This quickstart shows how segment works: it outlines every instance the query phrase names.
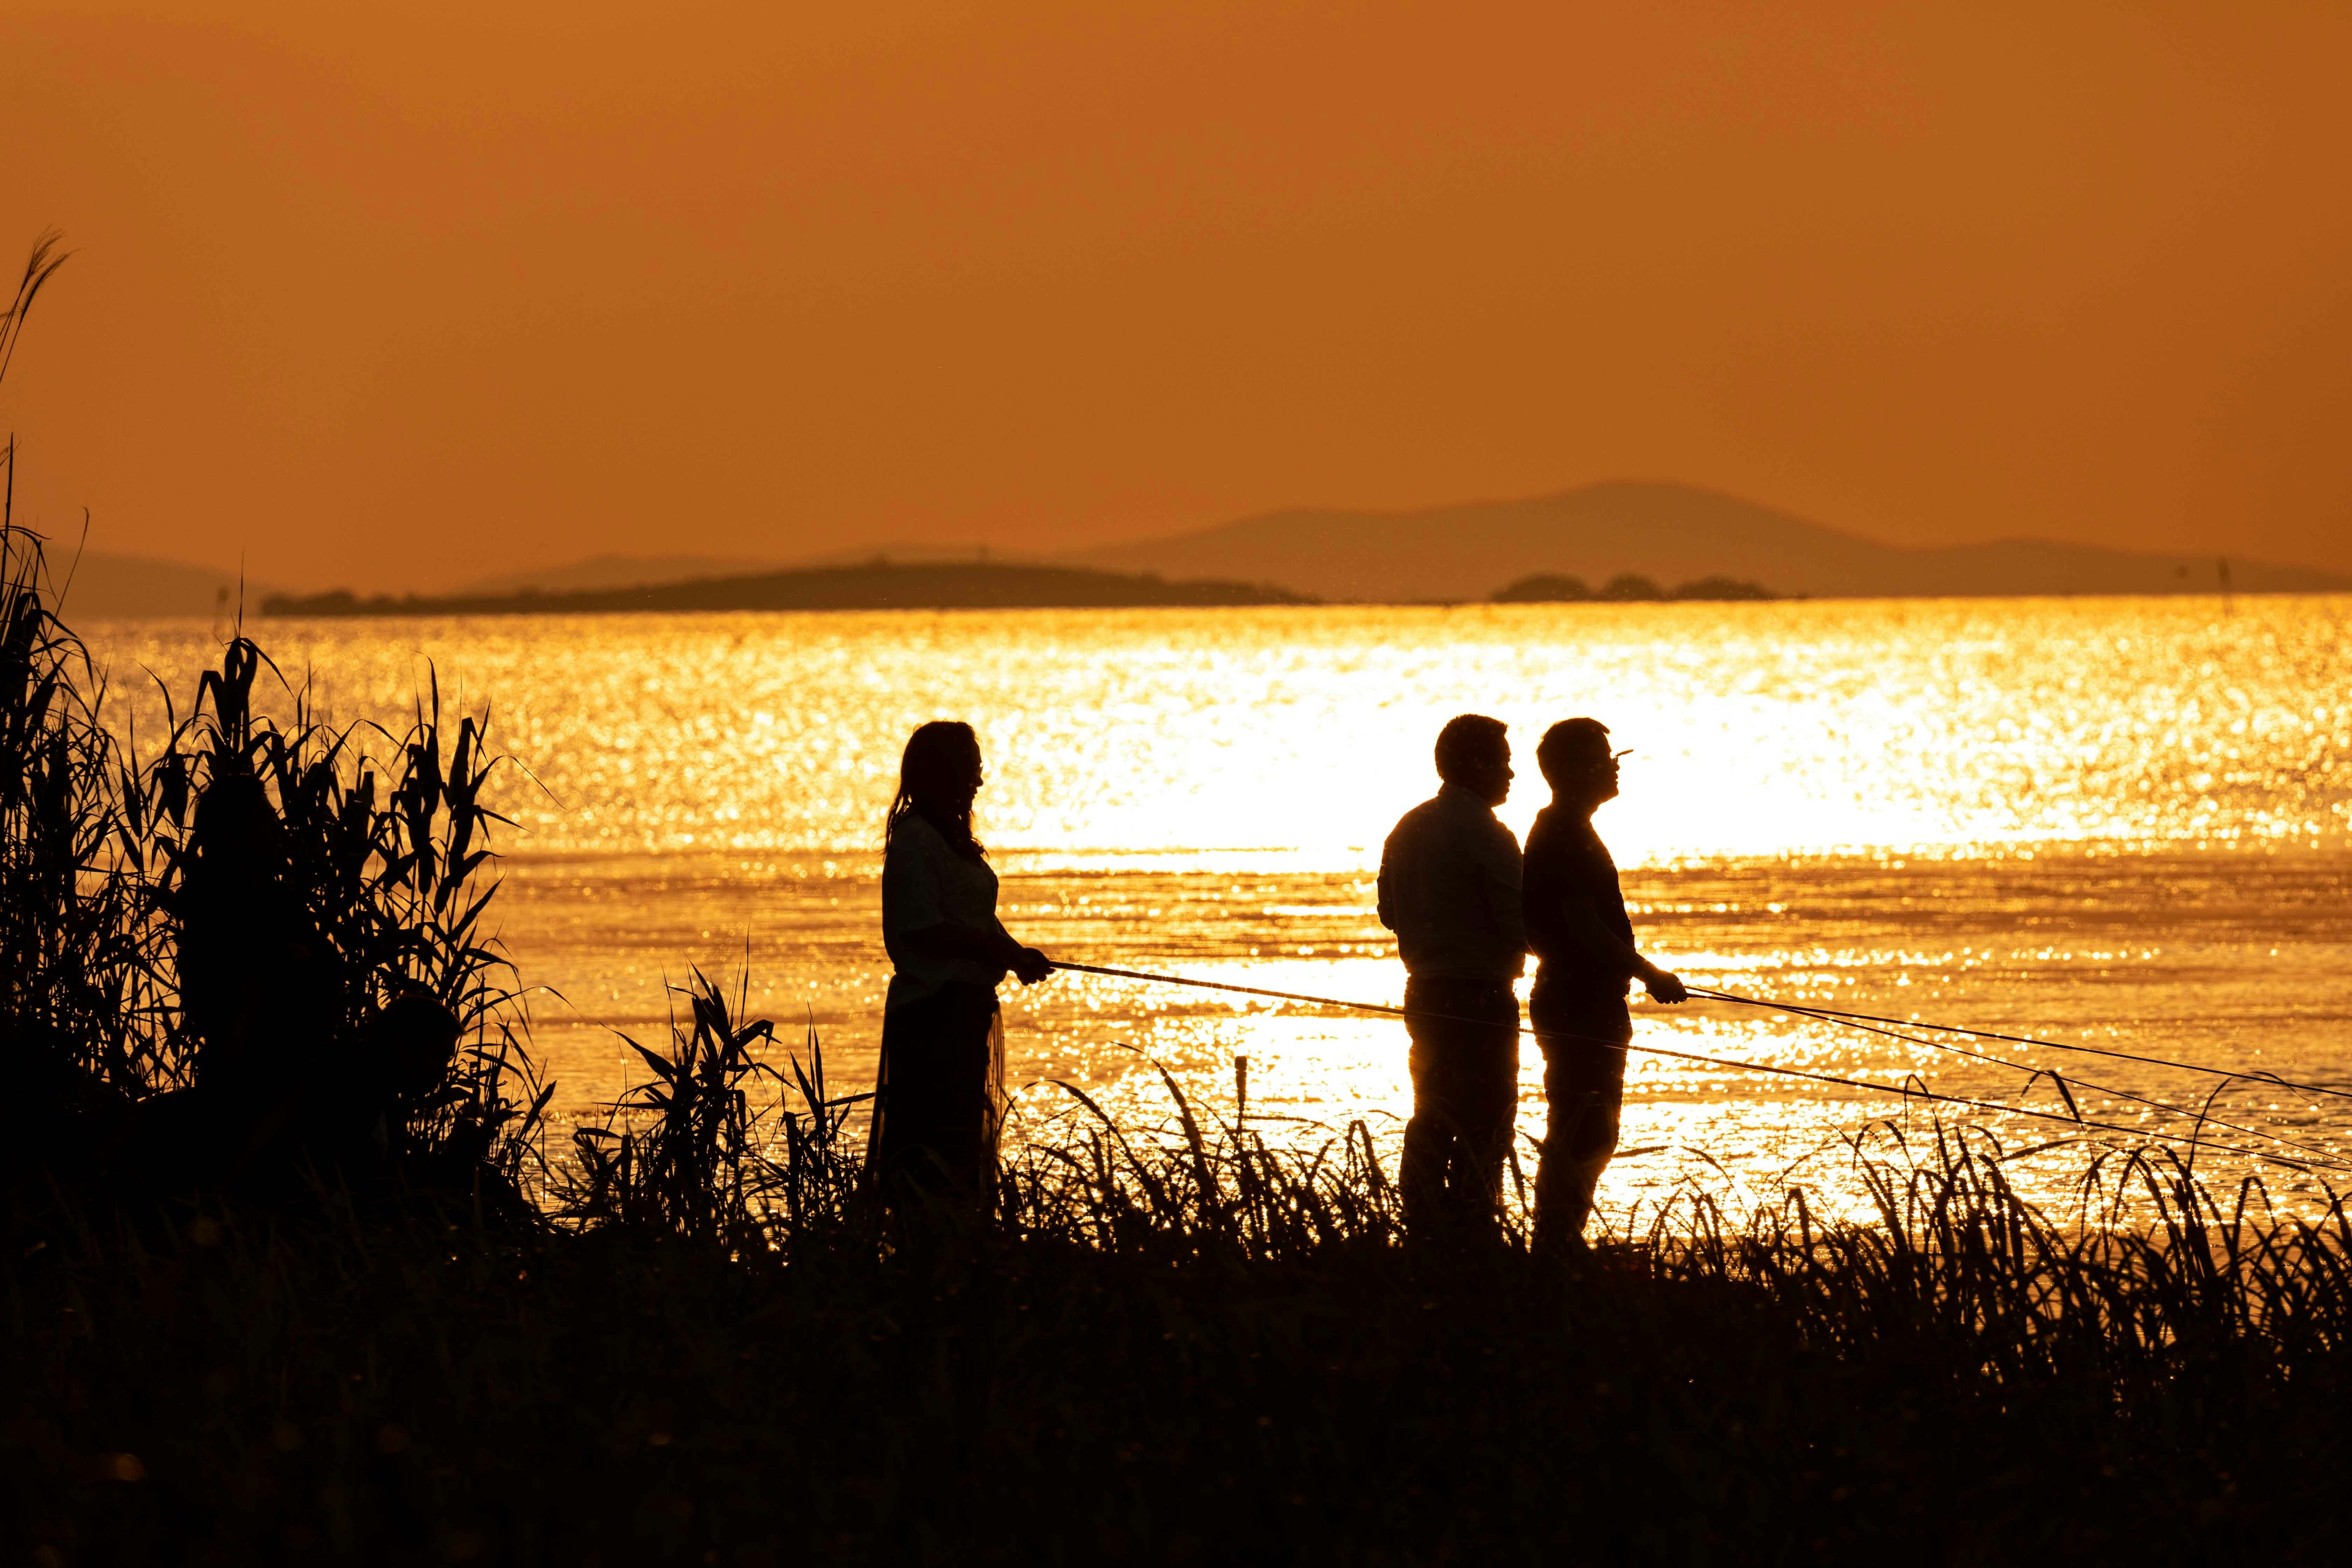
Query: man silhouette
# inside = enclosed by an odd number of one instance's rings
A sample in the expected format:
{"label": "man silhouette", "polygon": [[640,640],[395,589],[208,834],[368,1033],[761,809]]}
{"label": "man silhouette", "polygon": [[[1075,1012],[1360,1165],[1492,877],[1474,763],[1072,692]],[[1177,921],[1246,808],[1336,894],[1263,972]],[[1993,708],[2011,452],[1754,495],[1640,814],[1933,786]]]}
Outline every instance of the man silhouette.
{"label": "man silhouette", "polygon": [[1518,1006],[1513,986],[1525,957],[1518,843],[1492,810],[1507,797],[1513,775],[1505,724],[1486,716],[1463,714],[1445,724],[1434,746],[1439,794],[1404,815],[1386,841],[1379,878],[1379,918],[1395,934],[1408,975],[1405,996],[1415,1109],[1406,1129],[1400,1180],[1409,1227],[1425,1232],[1455,1223],[1481,1231],[1493,1224],[1517,1103]]}
{"label": "man silhouette", "polygon": [[1524,865],[1525,930],[1539,963],[1528,1010],[1544,1058],[1549,1121],[1536,1184],[1535,1241],[1539,1251],[1579,1247],[1598,1182],[1617,1144],[1625,1058],[1633,1028],[1625,1000],[1630,979],[1640,978],[1654,1000],[1680,1004],[1688,994],[1678,977],[1653,964],[1636,950],[1612,858],[1591,824],[1596,808],[1619,794],[1619,770],[1606,725],[1581,716],[1553,725],[1540,740],[1536,755],[1553,798],[1529,830]]}

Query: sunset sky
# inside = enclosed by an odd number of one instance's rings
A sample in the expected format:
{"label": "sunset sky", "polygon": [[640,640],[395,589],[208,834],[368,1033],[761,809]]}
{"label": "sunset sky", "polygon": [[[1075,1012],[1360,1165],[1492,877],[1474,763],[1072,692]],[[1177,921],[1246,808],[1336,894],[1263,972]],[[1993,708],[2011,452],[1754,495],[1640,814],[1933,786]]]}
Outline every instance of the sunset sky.
{"label": "sunset sky", "polygon": [[2352,566],[2352,9],[2315,5],[1304,4],[727,4],[72,1],[0,13],[0,250],[14,261],[51,224],[78,252],[41,302],[0,403],[26,443],[19,513],[63,529],[90,508],[94,546],[229,566],[288,586],[425,587],[607,550],[795,556],[852,544],[929,538],[1042,551],[1165,531],[1295,503],[1393,507],[1539,492],[1620,476],[1698,482],[1886,539],[1926,543],[2025,534]]}

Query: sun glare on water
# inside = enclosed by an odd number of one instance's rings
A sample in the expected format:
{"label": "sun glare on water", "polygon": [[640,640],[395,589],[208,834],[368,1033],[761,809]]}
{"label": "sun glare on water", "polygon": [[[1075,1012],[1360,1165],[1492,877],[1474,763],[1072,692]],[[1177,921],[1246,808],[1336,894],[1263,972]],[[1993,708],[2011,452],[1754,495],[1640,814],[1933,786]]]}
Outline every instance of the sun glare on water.
{"label": "sun glare on water", "polygon": [[[446,701],[492,708],[494,740],[517,759],[500,805],[514,819],[503,935],[525,981],[541,985],[537,1037],[564,1104],[583,1111],[613,1096],[627,1066],[611,1031],[656,1028],[688,963],[751,969],[752,996],[785,1026],[814,1022],[838,1083],[869,1074],[885,973],[875,925],[880,822],[906,733],[934,716],[971,720],[989,755],[980,827],[1003,876],[1006,923],[1058,956],[1354,1000],[1393,1004],[1403,978],[1372,912],[1370,873],[1390,825],[1433,787],[1428,749],[1445,718],[1477,710],[1509,723],[1520,775],[1502,817],[1522,835],[1545,796],[1531,752],[1546,724],[1589,713],[1627,748],[1623,795],[1598,819],[1621,864],[1644,943],[1695,984],[2342,1080],[2352,1065],[2352,1028],[2331,1002],[2347,950],[2345,849],[2352,783],[2352,600],[2187,599],[508,618],[262,623],[265,644],[336,719],[396,719],[436,671]],[[1082,1081],[1139,1117],[1166,1111],[1154,1059],[1229,1112],[1234,1056],[1247,1054],[1261,1130],[1305,1137],[1359,1120],[1387,1140],[1411,1104],[1399,1025],[1364,1016],[1068,975],[1006,1001],[1025,1115],[1069,1103],[1046,1079]],[[1632,1070],[1625,1146],[1605,1194],[1622,1206],[1721,1173],[1763,1194],[1836,1162],[1839,1134],[1906,1109],[1893,1099],[1649,1057]],[[1788,1016],[1713,1006],[1641,1010],[1643,1039],[1687,1051],[2036,1104],[2053,1096],[2028,1075]],[[101,626],[93,643],[137,702],[144,666],[182,691],[215,644],[201,626]],[[2176,1102],[2203,1089],[2148,1070],[2074,1063],[2093,1081]],[[1528,1046],[1521,1131],[1541,1131],[1540,1064]],[[2276,1113],[2337,1136],[2337,1121],[2296,1104]],[[2146,1109],[2115,1101],[2113,1118],[2139,1127]],[[2021,1144],[2056,1130],[2018,1121]]]}

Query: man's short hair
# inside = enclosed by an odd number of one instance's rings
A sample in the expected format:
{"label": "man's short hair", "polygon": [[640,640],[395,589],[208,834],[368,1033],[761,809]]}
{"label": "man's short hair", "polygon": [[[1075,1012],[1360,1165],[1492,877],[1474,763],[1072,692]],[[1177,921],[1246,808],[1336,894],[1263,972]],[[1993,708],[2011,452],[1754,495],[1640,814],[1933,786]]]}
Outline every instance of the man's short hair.
{"label": "man's short hair", "polygon": [[1548,783],[1557,784],[1587,767],[1607,761],[1612,754],[1607,726],[1590,717],[1575,717],[1554,724],[1548,729],[1536,748],[1538,765]]}
{"label": "man's short hair", "polygon": [[1434,748],[1435,769],[1443,781],[1454,782],[1459,772],[1507,754],[1507,724],[1485,715],[1463,714],[1449,721],[1439,732]]}

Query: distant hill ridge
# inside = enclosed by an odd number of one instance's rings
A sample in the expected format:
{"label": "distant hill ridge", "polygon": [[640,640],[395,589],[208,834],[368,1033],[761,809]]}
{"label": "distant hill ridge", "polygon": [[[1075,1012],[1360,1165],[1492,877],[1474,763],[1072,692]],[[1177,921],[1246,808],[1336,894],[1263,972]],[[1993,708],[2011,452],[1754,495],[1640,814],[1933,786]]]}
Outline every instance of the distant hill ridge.
{"label": "distant hill ridge", "polygon": [[[1671,583],[1706,574],[1754,582],[1777,595],[1834,597],[2209,593],[2220,586],[2217,555],[2145,554],[2030,539],[1933,548],[1889,545],[1712,490],[1675,483],[1619,481],[1533,498],[1399,510],[1294,510],[1269,513],[1192,532],[1071,553],[1072,562],[1112,570],[1221,575],[1273,583],[1325,599],[1388,602],[1473,600],[1533,574],[1558,574],[1601,584],[1627,574]],[[2249,592],[2348,590],[2352,578],[2306,568],[2231,559],[2229,586]]]}
{"label": "distant hill ridge", "polygon": [[[247,583],[244,605],[307,605],[313,614],[514,613],[579,609],[887,607],[902,604],[968,606],[1266,603],[1299,598],[1393,603],[1482,601],[1529,577],[1574,578],[1597,586],[1632,576],[1667,584],[1706,578],[1755,584],[1777,595],[1842,597],[2210,593],[2222,584],[2216,555],[2150,554],[2028,539],[1943,547],[1894,546],[1705,489],[1673,483],[1616,481],[1541,497],[1400,510],[1288,510],[1176,535],[1071,552],[1049,562],[1016,555],[985,560],[982,546],[910,543],[845,550],[791,564],[730,556],[609,554],[482,579],[451,594],[394,599],[346,594],[294,599]],[[75,617],[209,616],[234,610],[241,596],[234,574],[162,559],[83,552],[65,609]],[[2352,592],[2352,576],[2231,557],[2228,587],[2245,592]],[[1156,587],[1135,587],[1049,575],[1055,571],[1160,580]]]}
{"label": "distant hill ridge", "polygon": [[307,596],[277,595],[263,604],[269,616],[393,616],[911,608],[953,608],[1197,606],[1300,603],[1301,596],[1283,590],[1232,581],[1166,581],[1160,577],[1055,565],[929,563],[902,564],[875,563],[700,579],[666,584],[572,593],[359,598],[346,591]]}

